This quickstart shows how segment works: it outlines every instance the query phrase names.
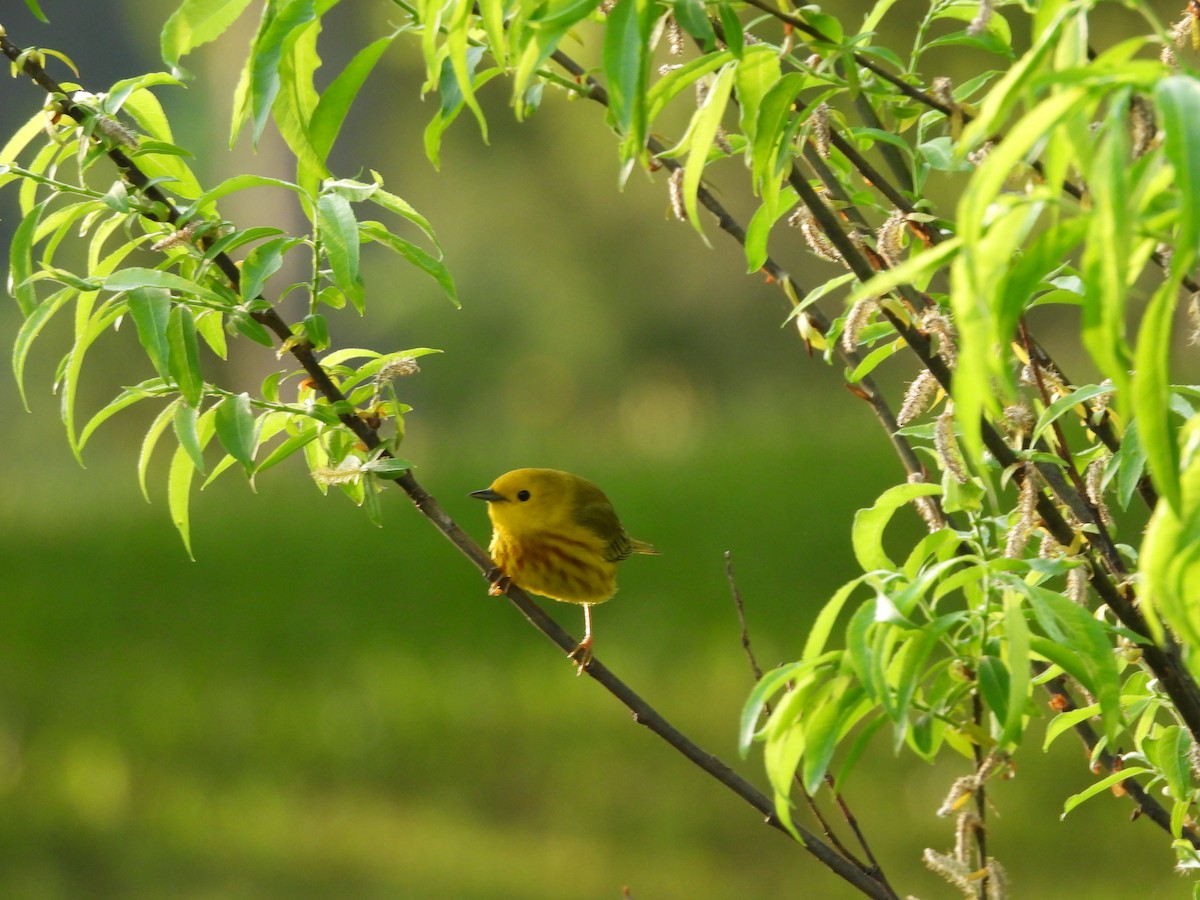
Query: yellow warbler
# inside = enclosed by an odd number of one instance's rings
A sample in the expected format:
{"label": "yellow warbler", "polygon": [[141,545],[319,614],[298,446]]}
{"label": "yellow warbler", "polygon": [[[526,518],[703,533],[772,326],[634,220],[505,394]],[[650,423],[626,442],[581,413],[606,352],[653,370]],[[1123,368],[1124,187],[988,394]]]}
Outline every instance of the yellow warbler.
{"label": "yellow warbler", "polygon": [[554,600],[582,604],[585,612],[585,636],[569,657],[576,662],[579,675],[592,659],[591,606],[609,599],[616,591],[616,563],[635,553],[656,554],[651,545],[627,536],[608,497],[595,484],[571,473],[547,468],[521,468],[499,476],[488,489],[472,492],[471,497],[487,501],[494,534],[488,549],[497,567],[488,573],[491,595],[502,594],[510,584]]}

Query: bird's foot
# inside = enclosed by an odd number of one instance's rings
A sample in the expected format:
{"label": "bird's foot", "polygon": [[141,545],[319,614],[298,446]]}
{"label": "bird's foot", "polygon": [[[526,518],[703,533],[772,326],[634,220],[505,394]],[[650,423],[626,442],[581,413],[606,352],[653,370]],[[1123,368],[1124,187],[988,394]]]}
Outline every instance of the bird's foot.
{"label": "bird's foot", "polygon": [[512,584],[510,577],[505,574],[499,567],[493,567],[484,572],[484,577],[490,584],[488,592],[489,596],[500,596],[504,594]]}
{"label": "bird's foot", "polygon": [[593,658],[592,643],[592,637],[588,635],[568,654],[568,658],[576,664],[576,672],[577,676],[581,675],[591,662]]}

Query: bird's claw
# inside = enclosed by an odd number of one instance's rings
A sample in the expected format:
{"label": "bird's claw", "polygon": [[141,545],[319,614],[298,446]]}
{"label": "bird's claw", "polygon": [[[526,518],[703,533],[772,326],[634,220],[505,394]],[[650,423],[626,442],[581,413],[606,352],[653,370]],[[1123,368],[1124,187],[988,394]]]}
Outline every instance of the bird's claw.
{"label": "bird's claw", "polygon": [[500,596],[507,592],[512,583],[510,578],[498,567],[493,567],[484,572],[484,577],[490,584],[488,592],[489,596]]}
{"label": "bird's claw", "polygon": [[576,672],[577,676],[581,676],[593,659],[592,640],[589,635],[582,641],[568,654],[568,658],[576,664]]}

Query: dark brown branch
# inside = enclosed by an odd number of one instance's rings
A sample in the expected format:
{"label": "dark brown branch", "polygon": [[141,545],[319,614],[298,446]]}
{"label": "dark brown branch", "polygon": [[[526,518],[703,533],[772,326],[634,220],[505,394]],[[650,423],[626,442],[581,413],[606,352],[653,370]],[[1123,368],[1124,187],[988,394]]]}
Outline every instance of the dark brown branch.
{"label": "dark brown branch", "polygon": [[[1173,834],[1170,813],[1133,777],[1120,782],[1123,788],[1137,808],[1137,814],[1145,816],[1169,834]],[[1044,687],[1052,698],[1057,698],[1054,707],[1057,712],[1069,712],[1079,708],[1072,697],[1064,677],[1056,676],[1045,682]],[[1073,728],[1086,749],[1090,758],[1100,738],[1089,722],[1085,720],[1075,724]],[[1097,762],[1108,772],[1119,771],[1120,761],[1106,750],[1096,755]],[[1200,837],[1193,828],[1185,824],[1180,835],[1194,847],[1200,849]],[[1035,675],[1041,675],[1049,668],[1044,663],[1034,663]]]}
{"label": "dark brown branch", "polygon": [[[869,861],[864,863],[843,844],[812,795],[805,788],[799,773],[793,773],[793,779],[805,799],[810,810],[821,826],[826,837],[839,852],[867,875],[892,889],[857,820],[840,792],[836,790],[832,775],[826,773],[824,780],[834,798],[843,817]],[[741,643],[756,681],[761,680],[764,674],[754,652],[745,615],[743,598],[735,579],[731,552],[724,553],[726,575],[739,622]],[[772,706],[769,702],[763,705],[768,718],[772,713]]]}
{"label": "dark brown branch", "polygon": [[[892,74],[865,55],[855,52],[851,55],[856,64],[883,79],[909,98],[948,115],[954,111],[929,94],[909,84],[899,77]],[[747,4],[763,11],[781,21],[819,41],[830,44],[834,43],[818,29],[801,19],[785,12],[765,0],[746,0]]]}
{"label": "dark brown branch", "polygon": [[[695,744],[595,658],[585,671],[630,710],[635,719],[762,814],[769,825],[786,833],[770,799],[716,757]],[[494,566],[486,552],[452,519],[409,472],[394,479],[424,516],[484,574]],[[256,319],[277,336],[330,402],[341,403],[348,401],[314,356],[310,344],[293,340],[292,329],[273,308],[254,313]],[[806,850],[865,895],[882,900],[898,900],[889,887],[872,879],[807,830],[797,827],[793,833]],[[524,591],[510,586],[506,595],[532,625],[567,653],[579,644],[549,617]],[[180,226],[179,211],[157,187],[148,185],[149,178],[119,148],[109,148],[106,153],[129,181],[166,210],[159,219]],[[347,413],[338,417],[372,450],[382,443],[376,430],[358,417]],[[68,95],[34,60],[27,60],[23,70],[38,84],[52,94]],[[236,263],[222,252],[216,255],[215,262],[236,289],[239,282]],[[0,51],[16,62],[22,52],[4,36],[0,36]],[[68,101],[65,111],[78,121],[86,121],[89,111]]]}

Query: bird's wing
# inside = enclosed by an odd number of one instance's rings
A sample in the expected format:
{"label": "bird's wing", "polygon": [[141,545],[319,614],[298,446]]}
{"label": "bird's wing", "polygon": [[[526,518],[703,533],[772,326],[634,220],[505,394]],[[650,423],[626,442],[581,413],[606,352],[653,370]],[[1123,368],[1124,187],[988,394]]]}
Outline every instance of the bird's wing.
{"label": "bird's wing", "polygon": [[631,540],[622,527],[612,505],[599,489],[585,485],[581,490],[574,518],[577,523],[593,533],[604,543],[600,551],[606,561],[615,562],[628,558],[634,551]]}

